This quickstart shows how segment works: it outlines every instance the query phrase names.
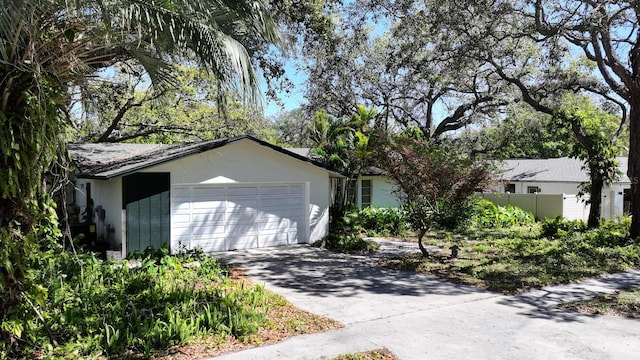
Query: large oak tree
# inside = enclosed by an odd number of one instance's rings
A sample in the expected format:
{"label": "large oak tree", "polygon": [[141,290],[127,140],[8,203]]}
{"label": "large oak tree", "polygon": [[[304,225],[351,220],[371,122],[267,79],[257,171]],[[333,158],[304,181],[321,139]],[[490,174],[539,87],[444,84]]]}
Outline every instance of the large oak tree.
{"label": "large oak tree", "polygon": [[309,76],[306,96],[309,102],[306,109],[310,113],[323,110],[336,117],[347,116],[357,111],[357,106],[362,105],[377,110],[376,126],[386,130],[398,125],[403,128],[416,127],[430,139],[438,139],[443,135],[486,120],[507,104],[511,94],[506,93],[495,70],[469,58],[460,58],[459,54],[453,51],[443,52],[448,47],[454,49],[457,38],[448,33],[442,32],[439,24],[425,15],[430,2],[406,1],[381,1],[373,3],[355,2],[345,5],[342,15],[336,18],[336,28],[329,46],[318,46],[307,50]]}
{"label": "large oak tree", "polygon": [[[595,143],[584,122],[564,107],[563,101],[569,93],[588,96],[609,109],[615,108],[619,119],[618,130],[608,139],[613,147],[626,122],[630,123],[629,178],[634,179],[638,151],[636,123],[640,112],[634,109],[640,106],[634,95],[640,88],[632,83],[636,72],[633,58],[638,45],[637,3],[625,1],[473,1],[431,2],[429,14],[440,26],[443,31],[457,39],[454,48],[460,59],[470,59],[494,70],[500,79],[519,92],[522,101],[537,111],[561,120],[571,128],[573,135],[587,152],[590,159],[609,157],[607,161],[587,161],[591,174],[612,173],[613,161],[609,161],[616,154],[604,150]],[[592,197],[594,212],[599,198],[598,189],[603,181],[592,176]],[[634,216],[631,231],[632,238],[640,235],[640,220]],[[637,183],[632,181],[632,194],[638,194]],[[595,212],[590,218],[591,225],[597,225]],[[640,206],[633,207],[634,215],[640,215]],[[451,51],[450,45],[444,51]],[[634,198],[636,204],[640,199]]]}

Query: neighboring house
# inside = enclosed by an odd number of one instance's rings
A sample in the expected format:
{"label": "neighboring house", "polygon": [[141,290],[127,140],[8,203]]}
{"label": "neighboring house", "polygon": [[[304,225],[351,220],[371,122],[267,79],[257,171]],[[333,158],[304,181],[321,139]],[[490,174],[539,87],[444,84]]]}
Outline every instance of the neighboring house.
{"label": "neighboring house", "polygon": [[[385,176],[382,170],[375,167],[369,167],[362,173],[358,179],[351,180],[348,190],[351,197],[355,199],[355,203],[357,207],[362,208],[371,206],[386,207],[398,207],[400,203],[394,192],[395,185],[392,180]],[[289,150],[299,155],[307,158],[311,158],[310,154],[312,149],[308,148],[289,148]]]}
{"label": "neighboring house", "polygon": [[[589,205],[585,203],[589,195],[582,198],[577,197],[580,183],[589,181],[588,173],[583,168],[584,162],[578,159],[566,158],[534,159],[516,159],[506,160],[501,163],[501,172],[498,177],[502,185],[482,195],[500,205],[511,204],[532,212],[539,218],[562,216],[568,219],[588,219]],[[351,191],[356,194],[357,207],[376,206],[398,206],[400,202],[393,192],[395,187],[393,181],[384,175],[382,169],[370,167],[352,184]],[[618,161],[621,174],[620,179],[604,189],[602,196],[602,216],[606,219],[614,219],[630,212],[630,182],[627,176],[627,157],[618,157]],[[306,148],[290,149],[303,156],[309,157],[310,149]]]}
{"label": "neighboring house", "polygon": [[[564,157],[566,158],[536,159],[513,159],[504,161],[502,168],[504,172],[499,176],[505,186],[498,188],[498,192],[517,194],[569,194],[574,195],[578,193],[580,183],[589,181],[588,173],[583,169],[583,162],[578,159]],[[602,216],[609,219],[615,218],[629,212],[630,206],[630,182],[627,176],[627,166],[628,158],[619,156],[618,161],[621,174],[620,179],[609,186],[603,189],[602,200]]]}
{"label": "neighboring house", "polygon": [[77,169],[75,203],[82,209],[97,214],[94,219],[99,237],[108,239],[110,247],[121,251],[123,256],[150,246],[159,247],[165,242],[173,253],[186,249],[200,248],[208,252],[314,242],[328,235],[331,178],[344,177],[307,158],[252,137],[246,137],[176,145],[124,144],[69,144],[68,148]]}

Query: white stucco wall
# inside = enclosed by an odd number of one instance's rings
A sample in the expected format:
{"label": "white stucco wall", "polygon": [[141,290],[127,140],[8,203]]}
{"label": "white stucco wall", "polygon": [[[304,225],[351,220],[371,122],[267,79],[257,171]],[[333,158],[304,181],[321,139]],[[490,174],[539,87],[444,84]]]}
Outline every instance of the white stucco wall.
{"label": "white stucco wall", "polygon": [[384,176],[361,176],[357,182],[357,207],[362,208],[361,196],[362,180],[371,180],[372,190],[372,197],[371,202],[372,206],[385,207],[396,207],[400,206],[400,202],[394,194],[393,192],[394,188],[393,182],[388,178]]}
{"label": "white stucco wall", "polygon": [[[625,183],[616,183],[608,187],[604,187],[602,195],[602,217],[606,219],[614,219],[623,215],[624,205],[623,200],[624,189],[629,189],[631,184]],[[510,183],[515,184],[515,194],[526,194],[528,186],[537,186],[540,190],[539,194],[556,194],[575,195],[579,192],[579,188],[580,183],[558,182],[536,182],[518,181]],[[577,198],[573,201],[577,204],[570,203],[571,210],[565,210],[567,218],[582,218],[587,219],[589,208],[581,199]],[[497,192],[504,192],[504,187],[496,188]],[[565,208],[569,205],[565,204]]]}
{"label": "white stucco wall", "polygon": [[520,194],[527,193],[527,187],[537,187],[540,189],[540,193],[545,194],[576,194],[578,191],[579,182],[574,183],[548,182],[521,182],[512,182],[512,184],[515,184],[516,189],[515,193]]}
{"label": "white stucco wall", "polygon": [[171,185],[193,184],[200,183],[213,184],[246,182],[247,183],[308,183],[309,192],[309,241],[314,242],[328,235],[329,213],[329,175],[326,170],[285,155],[268,147],[264,147],[249,140],[243,140],[226,146],[146,169],[143,172],[170,172]]}

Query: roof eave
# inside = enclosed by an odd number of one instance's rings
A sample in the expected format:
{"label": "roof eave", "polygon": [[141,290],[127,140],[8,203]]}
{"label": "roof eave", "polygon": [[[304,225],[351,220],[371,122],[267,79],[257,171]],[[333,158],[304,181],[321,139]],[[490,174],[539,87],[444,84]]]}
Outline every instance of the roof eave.
{"label": "roof eave", "polygon": [[83,179],[108,180],[119,177],[125,176],[156,166],[177,160],[178,159],[212,150],[233,143],[246,140],[252,141],[258,144],[291,157],[327,171],[331,177],[346,177],[346,174],[333,170],[314,160],[297,154],[280,147],[256,138],[252,136],[244,136],[205,143],[199,145],[195,145],[191,148],[184,151],[176,153],[175,155],[153,161],[146,162],[139,166],[134,166],[128,169],[110,171],[104,172],[108,175],[100,175],[100,172],[78,173],[76,176]]}

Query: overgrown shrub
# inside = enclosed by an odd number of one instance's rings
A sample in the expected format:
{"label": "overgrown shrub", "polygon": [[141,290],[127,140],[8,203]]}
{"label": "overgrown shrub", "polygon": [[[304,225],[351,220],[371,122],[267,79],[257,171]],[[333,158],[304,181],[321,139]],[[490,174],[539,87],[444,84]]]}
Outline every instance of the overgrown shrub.
{"label": "overgrown shrub", "polygon": [[361,230],[363,232],[370,236],[380,236],[401,235],[405,232],[407,225],[407,214],[402,208],[384,207],[367,207],[358,211],[358,219],[357,223]]}
{"label": "overgrown shrub", "polygon": [[374,252],[379,249],[379,244],[371,240],[365,240],[355,234],[331,234],[326,238],[325,247],[330,250],[338,252],[351,253],[363,253]]}
{"label": "overgrown shrub", "polygon": [[535,221],[533,214],[513,205],[499,206],[488,200],[477,197],[471,202],[470,217],[469,225],[481,228],[507,228],[515,226],[532,225]]}
{"label": "overgrown shrub", "polygon": [[565,237],[574,233],[579,232],[583,232],[587,230],[587,225],[584,221],[580,220],[567,220],[561,217],[562,216],[558,216],[554,218],[546,218],[542,223],[542,237],[556,238]]}
{"label": "overgrown shrub", "polygon": [[603,221],[598,228],[588,232],[586,235],[591,243],[597,246],[615,247],[616,246],[625,246],[631,243],[630,234],[631,217],[626,216],[617,220],[611,220]]}
{"label": "overgrown shrub", "polygon": [[439,207],[448,208],[447,212],[442,210],[441,215],[434,217],[434,224],[436,228],[451,230],[458,229],[467,224],[473,213],[473,200],[456,204],[447,204],[443,202]]}
{"label": "overgrown shrub", "polygon": [[37,355],[49,357],[86,357],[100,354],[112,357],[129,352],[148,356],[156,350],[186,343],[201,335],[226,334],[242,337],[254,333],[267,322],[264,311],[269,295],[260,287],[240,287],[231,283],[226,270],[216,259],[206,256],[171,256],[145,257],[138,266],[129,266],[128,261],[118,262],[102,261],[91,255],[75,255],[59,250],[50,250],[33,259],[29,275],[31,282],[41,284],[35,302],[24,301],[0,326],[12,335],[13,341],[0,343],[0,353],[12,358],[29,358]]}

